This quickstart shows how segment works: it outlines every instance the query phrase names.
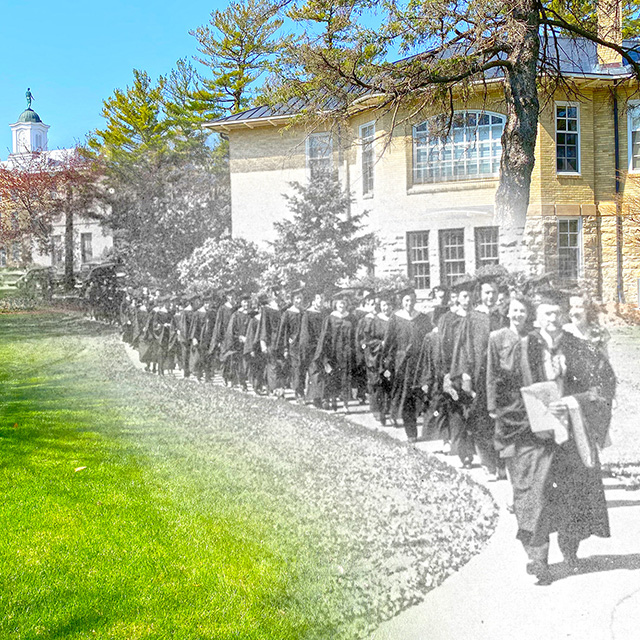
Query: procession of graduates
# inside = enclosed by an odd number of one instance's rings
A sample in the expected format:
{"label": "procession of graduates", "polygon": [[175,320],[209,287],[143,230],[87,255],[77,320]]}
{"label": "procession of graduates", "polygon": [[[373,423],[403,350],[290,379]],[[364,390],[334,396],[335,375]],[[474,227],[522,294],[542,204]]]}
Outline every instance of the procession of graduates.
{"label": "procession of graduates", "polygon": [[[480,277],[462,276],[449,287],[435,287],[427,304],[418,311],[414,289],[395,291],[338,290],[330,296],[318,291],[272,289],[261,295],[242,295],[231,289],[208,296],[195,295],[178,299],[143,289],[125,291],[119,309],[124,341],[133,346],[147,370],[164,376],[181,368],[184,377],[208,382],[220,374],[225,385],[275,398],[284,398],[288,388],[298,403],[348,413],[353,403],[367,404],[380,425],[404,427],[408,442],[418,441],[418,421],[422,417],[422,439],[443,440],[443,451],[459,457],[462,467],[471,467],[476,458],[491,481],[509,479],[513,489],[513,508],[518,524],[518,535],[528,556],[527,572],[536,576],[539,585],[552,582],[548,561],[550,534],[556,531],[567,568],[576,569],[579,542],[592,535],[609,537],[609,525],[597,450],[606,444],[616,380],[607,356],[607,332],[599,324],[595,307],[586,295],[555,290],[547,278],[530,279],[517,289],[491,274]],[[525,406],[523,389],[535,391],[540,385],[558,392],[546,406],[548,425],[541,429]],[[557,425],[566,425],[567,438]]]}

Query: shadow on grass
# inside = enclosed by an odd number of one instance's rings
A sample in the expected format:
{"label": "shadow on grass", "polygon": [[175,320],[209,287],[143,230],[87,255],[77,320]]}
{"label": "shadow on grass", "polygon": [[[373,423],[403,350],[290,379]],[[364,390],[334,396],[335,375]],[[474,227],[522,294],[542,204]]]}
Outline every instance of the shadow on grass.
{"label": "shadow on grass", "polygon": [[73,616],[69,616],[66,620],[47,630],[47,637],[53,639],[66,639],[86,634],[99,633],[101,629],[104,631],[105,617],[95,612],[89,613],[79,613]]}
{"label": "shadow on grass", "polygon": [[0,318],[0,335],[3,340],[15,343],[32,340],[36,338],[50,338],[76,336],[81,337],[94,337],[112,334],[117,331],[116,327],[86,320],[81,314],[72,314],[65,312],[40,311],[27,313],[11,313],[3,314]]}

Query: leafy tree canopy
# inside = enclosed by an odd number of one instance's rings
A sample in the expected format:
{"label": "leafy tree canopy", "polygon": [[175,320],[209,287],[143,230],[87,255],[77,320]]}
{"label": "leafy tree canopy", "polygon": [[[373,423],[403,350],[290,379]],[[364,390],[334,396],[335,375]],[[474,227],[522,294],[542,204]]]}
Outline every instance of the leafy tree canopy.
{"label": "leafy tree canopy", "polygon": [[176,283],[176,266],[207,238],[225,233],[230,227],[230,215],[226,142],[218,137],[212,145],[200,124],[218,112],[217,101],[202,85],[193,67],[182,59],[166,77],[161,77],[155,85],[145,72],[134,70],[134,83],[125,90],[117,90],[104,104],[105,127],[93,133],[89,140],[89,152],[104,161],[105,177],[101,183],[101,196],[105,206],[104,222],[114,232],[115,246],[135,280]]}
{"label": "leafy tree canopy", "polygon": [[179,282],[184,288],[195,292],[202,293],[213,290],[233,287],[246,292],[254,292],[258,290],[260,278],[267,267],[269,259],[268,255],[253,243],[241,238],[232,238],[227,236],[220,239],[210,238],[194,250],[192,254],[178,265]]}
{"label": "leafy tree canopy", "polygon": [[[282,51],[276,68],[277,80],[268,90],[269,100],[276,105],[295,100],[305,103],[307,116],[325,120],[347,117],[356,100],[375,97],[376,113],[391,115],[391,130],[405,119],[413,120],[421,114],[451,113],[457,101],[489,90],[488,80],[501,79],[506,123],[503,134],[499,185],[496,197],[496,221],[512,229],[524,223],[529,200],[531,174],[534,164],[539,108],[540,74],[569,86],[568,79],[563,77],[558,54],[580,57],[561,37],[567,35],[603,44],[619,54],[635,76],[640,76],[640,64],[635,60],[640,44],[623,42],[612,32],[598,33],[595,24],[596,1],[522,0],[296,0],[283,4],[287,16],[300,36]],[[616,20],[616,0],[600,0],[600,17]],[[636,23],[639,7],[635,0],[626,4],[625,23],[630,30]]]}

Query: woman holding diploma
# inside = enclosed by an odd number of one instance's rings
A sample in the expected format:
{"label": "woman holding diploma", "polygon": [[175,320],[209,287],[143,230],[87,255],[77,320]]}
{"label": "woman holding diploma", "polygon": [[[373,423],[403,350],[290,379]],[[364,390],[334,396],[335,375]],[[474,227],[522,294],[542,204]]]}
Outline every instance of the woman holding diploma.
{"label": "woman holding diploma", "polygon": [[[548,566],[549,539],[552,532],[558,532],[558,542],[566,564],[574,569],[578,562],[577,553],[580,541],[592,535],[609,537],[609,523],[596,445],[603,446],[611,415],[611,403],[615,389],[615,376],[606,358],[589,344],[562,330],[561,314],[562,294],[552,289],[540,293],[536,314],[537,328],[525,335],[526,306],[515,298],[510,305],[510,328],[493,332],[490,338],[487,381],[488,409],[496,420],[496,439],[501,456],[506,458],[514,495],[514,509],[518,524],[518,535],[529,557],[527,571],[537,576],[539,584],[550,584],[552,579]],[[556,387],[555,399],[546,406],[550,429],[554,423],[567,425],[570,438],[531,422],[520,391],[524,386],[532,396],[549,382]]]}

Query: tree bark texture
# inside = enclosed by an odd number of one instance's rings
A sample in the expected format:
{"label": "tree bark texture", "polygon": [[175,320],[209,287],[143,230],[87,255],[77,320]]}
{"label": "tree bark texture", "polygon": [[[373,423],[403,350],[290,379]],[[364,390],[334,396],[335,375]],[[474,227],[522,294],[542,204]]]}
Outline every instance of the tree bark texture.
{"label": "tree bark texture", "polygon": [[539,109],[537,78],[537,65],[540,50],[538,9],[535,0],[517,0],[513,6],[512,21],[508,36],[510,48],[507,60],[504,89],[506,113],[506,122],[502,137],[502,152],[499,183],[495,199],[495,210],[496,222],[503,229],[516,229],[524,226],[530,197],[530,183],[535,161],[535,150]]}
{"label": "tree bark texture", "polygon": [[64,287],[66,292],[73,291],[75,283],[74,268],[74,233],[73,214],[72,199],[73,195],[67,189],[67,200],[65,204],[65,235],[64,239],[65,249],[64,276]]}

